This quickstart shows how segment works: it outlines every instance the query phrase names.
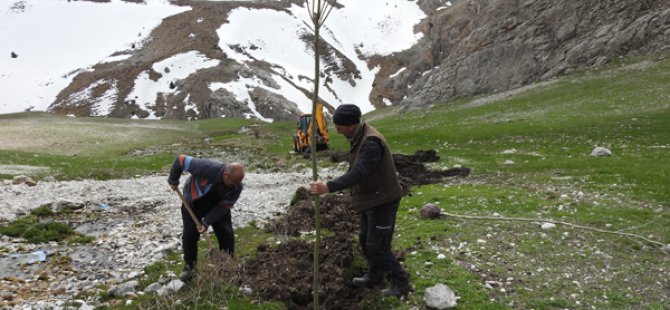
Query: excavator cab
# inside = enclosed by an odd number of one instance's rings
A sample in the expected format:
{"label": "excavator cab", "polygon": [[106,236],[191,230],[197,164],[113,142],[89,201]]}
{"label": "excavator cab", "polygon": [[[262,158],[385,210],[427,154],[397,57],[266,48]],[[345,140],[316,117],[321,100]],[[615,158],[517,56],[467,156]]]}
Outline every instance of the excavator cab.
{"label": "excavator cab", "polygon": [[[295,153],[299,154],[308,155],[311,153],[311,144],[310,142],[312,134],[312,121],[313,119],[312,114],[302,114],[299,119],[298,124],[297,132],[293,137],[293,144]],[[318,151],[328,149],[329,145],[329,138],[327,130],[327,126],[325,116],[323,112],[323,103],[317,103],[316,112],[317,131],[316,136],[316,150]]]}

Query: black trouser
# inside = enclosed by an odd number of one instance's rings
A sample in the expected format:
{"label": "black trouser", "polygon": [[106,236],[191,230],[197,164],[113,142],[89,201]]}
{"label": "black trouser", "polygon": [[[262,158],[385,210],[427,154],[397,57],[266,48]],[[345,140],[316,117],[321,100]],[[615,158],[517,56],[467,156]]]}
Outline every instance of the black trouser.
{"label": "black trouser", "polygon": [[[197,260],[198,250],[198,243],[200,236],[192,219],[187,210],[182,206],[181,211],[183,224],[182,243],[184,260],[189,266],[194,267]],[[219,249],[227,251],[232,256],[234,252],[234,233],[230,210],[228,209],[224,216],[216,222],[211,224],[218,241]],[[199,205],[192,209],[200,221],[215,206],[211,205]],[[216,206],[220,208],[221,206]]]}
{"label": "black trouser", "polygon": [[392,284],[404,284],[408,282],[407,275],[400,264],[392,253],[391,244],[394,231],[396,215],[400,199],[390,203],[381,205],[365,210],[361,212],[361,217],[359,241],[368,264],[368,275],[374,282],[382,280],[387,273]]}

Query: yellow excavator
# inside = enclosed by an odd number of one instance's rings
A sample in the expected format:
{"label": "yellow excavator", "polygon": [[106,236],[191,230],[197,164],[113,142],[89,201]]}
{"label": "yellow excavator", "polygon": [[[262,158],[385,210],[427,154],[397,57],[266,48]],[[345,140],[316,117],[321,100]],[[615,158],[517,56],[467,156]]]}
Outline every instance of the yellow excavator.
{"label": "yellow excavator", "polygon": [[[293,141],[294,151],[298,154],[309,155],[311,152],[310,142],[312,134],[312,114],[301,114],[299,120],[297,133],[293,137]],[[329,139],[326,120],[323,111],[323,103],[317,103],[316,110],[317,133],[316,138],[316,151],[328,149],[329,145]]]}

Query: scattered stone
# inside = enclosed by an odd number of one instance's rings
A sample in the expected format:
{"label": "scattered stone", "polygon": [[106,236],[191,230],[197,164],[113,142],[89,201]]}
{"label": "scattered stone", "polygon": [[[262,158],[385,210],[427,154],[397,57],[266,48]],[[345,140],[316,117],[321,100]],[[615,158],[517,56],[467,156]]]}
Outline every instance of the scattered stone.
{"label": "scattered stone", "polygon": [[516,149],[512,148],[513,149],[508,149],[503,151],[502,154],[514,154],[518,151]]}
{"label": "scattered stone", "polygon": [[129,273],[126,277],[127,280],[133,279],[139,276],[140,274],[141,273],[137,271],[133,271]]}
{"label": "scattered stone", "polygon": [[13,177],[13,184],[16,185],[25,183],[28,178],[28,176],[24,175],[18,175]]}
{"label": "scattered stone", "polygon": [[146,287],[143,291],[146,293],[153,293],[157,292],[163,288],[163,287],[160,283],[156,282],[154,282]]}
{"label": "scattered stone", "polygon": [[442,260],[446,258],[446,255],[445,255],[441,253],[437,255],[437,259],[440,260]]}
{"label": "scattered stone", "polygon": [[242,294],[246,296],[250,296],[253,292],[251,288],[245,285],[245,286],[239,288],[239,290]]}
{"label": "scattered stone", "polygon": [[608,148],[602,147],[595,147],[592,151],[590,155],[593,156],[599,156],[597,157],[606,156],[612,156],[612,152]]}
{"label": "scattered stone", "polygon": [[110,208],[111,207],[107,204],[103,203],[90,203],[86,205],[86,209],[92,211],[108,211]]}
{"label": "scattered stone", "polygon": [[84,208],[85,204],[82,202],[78,202],[65,200],[61,200],[56,202],[51,205],[51,208],[53,211],[60,212],[67,210],[76,210]]}
{"label": "scattered stone", "polygon": [[557,226],[555,224],[547,222],[544,222],[541,226],[541,228],[544,230],[548,230],[553,229]]}
{"label": "scattered stone", "polygon": [[158,296],[164,296],[167,294],[181,290],[181,288],[183,288],[185,284],[184,282],[178,279],[176,279],[171,281],[166,285],[157,291]]}
{"label": "scattered stone", "polygon": [[114,286],[107,291],[107,294],[113,297],[123,297],[129,294],[134,293],[135,289],[139,284],[138,280],[133,280]]}
{"label": "scattered stone", "polygon": [[31,177],[27,177],[24,183],[29,186],[36,186],[37,184],[37,182],[33,179]]}
{"label": "scattered stone", "polygon": [[452,290],[446,285],[440,283],[432,287],[426,288],[424,296],[424,301],[428,307],[439,309],[444,309],[455,308],[457,305],[457,298]]}
{"label": "scattered stone", "polygon": [[53,182],[57,181],[55,177],[50,175],[45,177],[40,181],[45,182]]}
{"label": "scattered stone", "polygon": [[439,218],[441,215],[441,210],[439,206],[435,204],[431,203],[427,203],[421,208],[420,213],[422,217],[432,219]]}
{"label": "scattered stone", "polygon": [[515,163],[515,162],[511,160],[507,160],[503,163],[506,165],[514,165]]}

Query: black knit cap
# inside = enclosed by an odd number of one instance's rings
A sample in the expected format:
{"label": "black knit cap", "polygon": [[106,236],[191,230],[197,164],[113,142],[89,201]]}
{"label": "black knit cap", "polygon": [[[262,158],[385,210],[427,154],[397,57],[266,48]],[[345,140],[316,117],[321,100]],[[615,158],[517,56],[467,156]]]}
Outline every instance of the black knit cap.
{"label": "black knit cap", "polygon": [[337,107],[334,114],[333,119],[334,124],[338,125],[342,125],[344,126],[358,124],[360,121],[361,115],[361,111],[357,105],[351,104],[344,104]]}

